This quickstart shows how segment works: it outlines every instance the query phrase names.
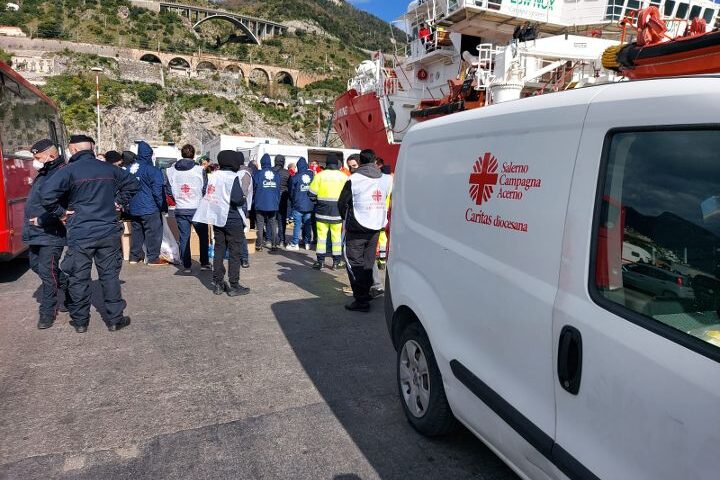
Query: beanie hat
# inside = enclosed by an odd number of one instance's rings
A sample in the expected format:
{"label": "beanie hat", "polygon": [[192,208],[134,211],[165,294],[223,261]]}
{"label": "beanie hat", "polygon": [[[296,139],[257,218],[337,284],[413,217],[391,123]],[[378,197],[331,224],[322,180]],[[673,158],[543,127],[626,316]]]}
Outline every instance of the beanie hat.
{"label": "beanie hat", "polygon": [[242,153],[229,150],[224,150],[219,152],[217,157],[218,163],[221,168],[228,168],[233,171],[237,172],[240,167],[240,160],[242,157]]}

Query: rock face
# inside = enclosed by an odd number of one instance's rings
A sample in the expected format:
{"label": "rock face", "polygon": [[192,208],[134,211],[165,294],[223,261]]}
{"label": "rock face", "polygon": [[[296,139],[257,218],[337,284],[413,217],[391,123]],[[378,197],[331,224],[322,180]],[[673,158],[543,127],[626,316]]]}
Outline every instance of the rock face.
{"label": "rock face", "polygon": [[[181,134],[171,139],[178,145],[190,143],[198,147],[210,139],[221,134],[238,134],[279,138],[281,143],[294,144],[315,144],[317,135],[307,135],[301,131],[295,132],[288,126],[269,125],[251,106],[240,104],[245,117],[239,124],[230,124],[223,115],[207,112],[201,109],[181,113]],[[164,135],[167,119],[164,104],[150,108],[112,107],[101,109],[101,131],[99,147],[101,151],[128,149],[138,138],[157,142],[168,138]],[[95,130],[84,132],[95,137]]]}

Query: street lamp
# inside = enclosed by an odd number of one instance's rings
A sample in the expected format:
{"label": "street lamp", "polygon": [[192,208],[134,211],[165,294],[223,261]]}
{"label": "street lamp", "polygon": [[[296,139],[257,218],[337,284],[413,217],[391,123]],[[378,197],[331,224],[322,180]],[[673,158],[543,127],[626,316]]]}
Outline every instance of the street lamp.
{"label": "street lamp", "polygon": [[317,105],[317,147],[321,146],[321,113],[320,106],[324,103],[323,100],[317,99],[313,102]]}
{"label": "street lamp", "polygon": [[96,146],[96,153],[99,153],[100,133],[100,103],[99,80],[99,74],[104,70],[100,67],[91,67],[91,71],[95,72],[96,80],[96,101],[97,119]]}

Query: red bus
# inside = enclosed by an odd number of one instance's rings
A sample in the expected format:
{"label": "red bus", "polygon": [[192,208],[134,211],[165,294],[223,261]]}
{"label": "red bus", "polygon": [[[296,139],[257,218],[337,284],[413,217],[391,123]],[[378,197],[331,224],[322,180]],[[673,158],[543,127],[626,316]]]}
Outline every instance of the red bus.
{"label": "red bus", "polygon": [[49,138],[59,146],[63,155],[65,146],[65,132],[57,106],[47,96],[4,63],[0,61],[0,247],[0,261],[12,259],[25,251],[26,247],[22,241],[22,234],[25,202],[36,173],[32,166],[32,156],[29,150],[34,141],[44,138]]}

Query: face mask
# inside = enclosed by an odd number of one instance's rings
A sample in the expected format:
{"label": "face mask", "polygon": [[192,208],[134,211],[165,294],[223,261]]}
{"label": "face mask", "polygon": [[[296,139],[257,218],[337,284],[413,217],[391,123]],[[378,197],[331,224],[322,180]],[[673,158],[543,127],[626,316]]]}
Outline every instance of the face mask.
{"label": "face mask", "polygon": [[38,170],[42,169],[45,165],[46,164],[42,162],[37,160],[33,160],[32,164],[34,169]]}

